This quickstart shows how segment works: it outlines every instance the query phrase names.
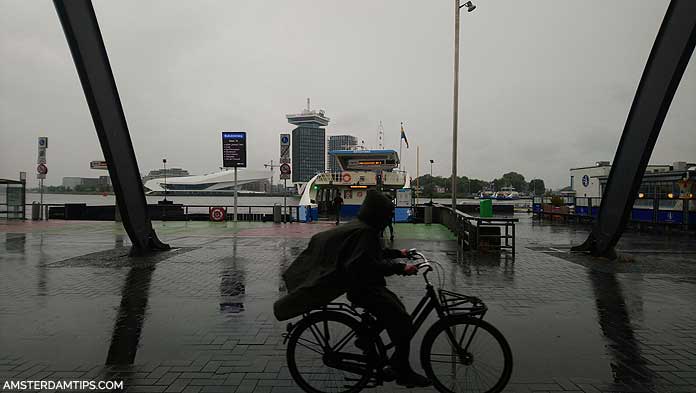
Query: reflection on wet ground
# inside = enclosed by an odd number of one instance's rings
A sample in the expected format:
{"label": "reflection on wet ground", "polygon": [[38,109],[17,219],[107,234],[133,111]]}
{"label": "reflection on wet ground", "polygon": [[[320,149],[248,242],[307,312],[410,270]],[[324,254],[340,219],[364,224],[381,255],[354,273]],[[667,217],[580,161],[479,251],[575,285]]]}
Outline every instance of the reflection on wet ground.
{"label": "reflection on wet ground", "polygon": [[106,365],[121,365],[134,363],[148,304],[148,295],[153,273],[155,269],[155,264],[142,267],[131,267],[125,280],[122,292],[121,300],[116,319],[106,361]]}
{"label": "reflection on wet ground", "polygon": [[[285,366],[284,347],[280,336],[286,325],[273,320],[271,303],[285,291],[280,274],[304,248],[313,233],[331,227],[319,224],[228,226],[216,237],[215,228],[159,222],[158,231],[175,249],[170,252],[132,261],[124,256],[129,242],[122,230],[110,223],[51,223],[49,227],[30,230],[24,225],[0,225],[0,338],[0,380],[38,378],[58,379],[102,376],[125,378],[131,391],[296,391]],[[570,245],[584,240],[588,228],[537,223],[523,217],[518,230],[518,253],[514,261],[509,255],[461,253],[449,234],[439,226],[398,225],[394,247],[417,247],[444,266],[440,284],[448,289],[482,297],[491,309],[487,318],[507,336],[516,358],[510,391],[696,391],[696,319],[693,302],[696,297],[696,241],[692,238],[663,238],[642,234],[627,234],[618,247],[632,252],[639,259],[622,266],[567,253]],[[423,294],[423,281],[418,277],[389,277],[389,284],[403,299],[412,308]],[[413,362],[418,365],[418,343],[425,329],[416,338]],[[393,384],[375,390],[392,391]]]}

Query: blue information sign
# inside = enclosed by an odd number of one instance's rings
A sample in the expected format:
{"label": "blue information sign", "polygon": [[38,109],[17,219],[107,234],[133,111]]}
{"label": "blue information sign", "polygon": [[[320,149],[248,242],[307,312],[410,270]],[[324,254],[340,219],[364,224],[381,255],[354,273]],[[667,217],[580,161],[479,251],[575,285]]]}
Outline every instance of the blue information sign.
{"label": "blue information sign", "polygon": [[223,166],[226,167],[247,167],[246,156],[246,132],[222,132],[222,144]]}

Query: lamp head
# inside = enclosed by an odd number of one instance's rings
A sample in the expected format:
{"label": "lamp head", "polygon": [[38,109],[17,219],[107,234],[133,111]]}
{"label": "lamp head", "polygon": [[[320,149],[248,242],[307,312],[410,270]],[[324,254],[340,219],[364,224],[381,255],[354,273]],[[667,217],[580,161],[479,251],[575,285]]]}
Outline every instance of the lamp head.
{"label": "lamp head", "polygon": [[431,159],[429,160],[431,164],[435,163],[433,162],[435,161]]}
{"label": "lamp head", "polygon": [[472,1],[468,1],[462,6],[467,7],[467,12],[471,12],[477,8],[475,7],[477,6],[473,5]]}

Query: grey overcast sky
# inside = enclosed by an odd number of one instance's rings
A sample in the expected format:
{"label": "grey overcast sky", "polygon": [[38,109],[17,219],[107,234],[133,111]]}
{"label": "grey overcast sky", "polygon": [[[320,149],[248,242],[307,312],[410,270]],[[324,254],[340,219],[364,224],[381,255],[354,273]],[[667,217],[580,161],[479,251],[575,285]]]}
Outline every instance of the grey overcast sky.
{"label": "grey overcast sky", "polygon": [[[167,157],[169,165],[185,168],[195,174],[210,173],[221,165],[220,130],[243,130],[249,133],[249,167],[256,168],[278,156],[278,133],[291,131],[284,114],[301,111],[310,96],[313,108],[323,108],[331,119],[326,134],[351,133],[365,140],[366,147],[376,147],[378,121],[383,121],[387,147],[399,148],[399,123],[403,120],[411,148],[403,151],[406,168],[416,176],[416,145],[420,146],[420,174],[429,170],[428,159],[435,159],[435,175],[451,174],[453,26],[453,2],[449,0],[410,0],[176,1],[94,0],[94,4],[120,92],[141,172],[160,167],[162,157]],[[542,177],[550,187],[567,186],[570,168],[612,159],[639,80],[669,1],[665,0],[475,0],[478,7],[473,13],[462,12],[461,44],[459,173],[488,180],[515,169],[527,178]],[[0,0],[0,177],[17,179],[19,171],[28,171],[31,185],[35,184],[36,137],[49,136],[47,184],[60,184],[63,176],[95,176],[102,173],[88,169],[88,161],[102,158],[94,128],[60,24],[51,1]],[[696,161],[696,67],[692,58],[664,125],[651,162]]]}

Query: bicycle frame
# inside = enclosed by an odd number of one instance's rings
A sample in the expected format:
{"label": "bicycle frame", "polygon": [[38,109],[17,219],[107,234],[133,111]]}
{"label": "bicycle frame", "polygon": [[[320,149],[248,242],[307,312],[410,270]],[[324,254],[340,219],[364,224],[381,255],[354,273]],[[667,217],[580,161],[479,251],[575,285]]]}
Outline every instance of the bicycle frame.
{"label": "bicycle frame", "polygon": [[[462,295],[440,289],[438,293],[428,278],[428,273],[434,269],[424,255],[420,253],[414,253],[422,258],[423,262],[418,264],[419,269],[425,267],[423,274],[426,292],[410,315],[412,326],[411,339],[419,331],[423,324],[432,312],[436,312],[440,320],[452,315],[462,314],[483,319],[488,309],[479,298]],[[379,342],[376,347],[369,354],[359,355],[340,352],[344,346],[358,334],[354,331],[346,335],[332,348],[326,345],[325,361],[332,367],[357,374],[373,373],[379,383],[383,380],[382,367],[388,364],[387,351],[395,347],[393,343],[384,344],[379,336],[381,329],[375,333],[375,341]],[[361,325],[370,324],[371,314],[357,312],[353,307],[343,303],[330,303],[314,311],[304,314],[305,318],[315,312],[330,311],[336,311],[343,312],[360,320]],[[464,361],[467,357],[467,350],[473,339],[478,327],[475,327],[464,348],[458,341],[450,327],[445,330],[453,348],[457,348],[457,356]],[[286,339],[294,328],[293,324],[288,324]],[[321,344],[320,333],[312,331],[316,338]],[[473,303],[472,307],[459,307],[465,303]],[[466,336],[467,326],[462,335],[462,341]],[[451,300],[444,297],[450,296]],[[459,313],[455,311],[465,311]]]}

